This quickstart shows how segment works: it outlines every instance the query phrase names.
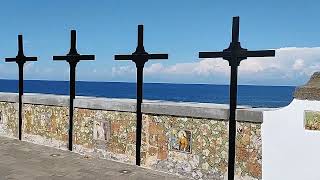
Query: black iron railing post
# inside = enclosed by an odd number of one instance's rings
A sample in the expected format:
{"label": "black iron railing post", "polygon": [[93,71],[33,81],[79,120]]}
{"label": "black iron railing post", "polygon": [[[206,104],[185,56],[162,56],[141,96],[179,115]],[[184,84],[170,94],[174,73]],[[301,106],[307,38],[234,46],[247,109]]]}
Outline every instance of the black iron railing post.
{"label": "black iron railing post", "polygon": [[68,148],[71,152],[73,149],[73,124],[74,106],[74,102],[76,90],[75,88],[76,68],[77,63],[81,60],[94,60],[96,56],[92,55],[81,55],[77,52],[76,45],[76,31],[72,29],[71,34],[71,43],[69,53],[65,56],[53,56],[53,60],[65,60],[69,63],[70,69],[70,81],[69,92],[70,90],[69,97],[69,120],[68,141]]}
{"label": "black iron railing post", "polygon": [[72,151],[73,141],[73,122],[74,108],[75,90],[76,92],[75,85],[76,67],[76,63],[69,62],[70,68],[70,82],[69,89],[70,93],[69,108],[69,131],[68,138],[69,142],[68,145],[68,149]]}
{"label": "black iron railing post", "polygon": [[19,96],[18,121],[18,136],[19,140],[22,140],[22,126],[23,122],[22,117],[22,104],[23,106],[22,98],[24,90],[24,81],[23,72],[24,64],[29,61],[37,61],[37,57],[27,57],[24,55],[23,48],[23,39],[22,35],[18,35],[18,53],[16,57],[14,58],[5,58],[5,61],[8,62],[15,62],[18,64],[19,88]]}
{"label": "black iron railing post", "polygon": [[222,58],[228,61],[231,68],[230,86],[230,90],[229,119],[229,142],[228,165],[228,180],[234,180],[235,163],[236,145],[236,120],[237,98],[237,88],[238,84],[237,81],[238,71],[238,67],[241,61],[246,59],[249,57],[260,57],[275,56],[275,50],[249,51],[241,47],[239,40],[239,17],[233,17],[232,34],[232,41],[227,49],[225,49],[221,52],[199,52],[199,58]]}
{"label": "black iron railing post", "polygon": [[[142,132],[142,114],[141,107],[143,99],[143,66],[137,66],[137,91],[137,100],[136,105],[137,103],[136,110],[136,118],[137,122],[136,127],[136,152],[139,152],[137,153],[136,154],[136,164],[139,165],[140,165],[141,153],[140,154],[141,145],[142,141],[141,143],[142,136],[141,138]],[[138,160],[140,161],[137,161]]]}
{"label": "black iron railing post", "polygon": [[229,92],[230,94],[230,102],[229,121],[229,142],[228,163],[228,169],[230,169],[230,171],[228,171],[228,177],[234,177],[234,173],[235,157],[235,149],[236,143],[235,145],[236,135],[236,120],[237,98],[237,80],[238,70],[238,66],[231,66],[230,88]]}
{"label": "black iron railing post", "polygon": [[19,75],[19,103],[18,107],[19,105],[19,122],[18,121],[19,132],[18,137],[19,135],[19,140],[23,139],[22,138],[22,113],[21,114],[20,112],[22,112],[22,99],[24,89],[23,72],[24,63],[18,63]]}
{"label": "black iron railing post", "polygon": [[143,99],[143,69],[146,62],[151,59],[168,59],[168,54],[149,54],[145,51],[143,43],[143,25],[139,25],[138,28],[138,44],[135,52],[130,55],[115,55],[115,60],[131,60],[136,64],[137,76],[137,85],[136,94],[137,92],[136,101],[136,134],[136,165],[140,166],[141,164],[141,145],[142,123],[142,114],[141,107]]}

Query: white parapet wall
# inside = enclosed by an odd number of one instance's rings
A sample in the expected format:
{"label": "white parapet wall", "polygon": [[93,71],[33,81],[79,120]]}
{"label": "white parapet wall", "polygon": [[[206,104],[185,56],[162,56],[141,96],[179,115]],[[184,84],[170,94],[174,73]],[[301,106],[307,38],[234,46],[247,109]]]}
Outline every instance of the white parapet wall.
{"label": "white parapet wall", "polygon": [[[314,83],[315,81],[319,82],[319,74],[315,74],[308,83],[307,85],[297,89],[295,96],[296,98],[286,107],[271,111],[264,111],[264,122],[261,127],[262,133],[262,176],[264,180],[320,180],[320,134],[319,123],[320,119],[319,112],[320,110],[319,91],[316,91],[316,86],[311,86],[319,83]],[[306,112],[310,112],[314,113],[314,117],[312,114],[308,117],[309,123],[313,123],[317,126],[314,126],[310,129],[306,123]]]}
{"label": "white parapet wall", "polygon": [[262,125],[262,150],[263,154],[262,163],[262,172],[264,180],[320,180],[320,131],[305,130],[304,115],[305,110],[320,111],[320,102],[318,101],[299,100],[295,99],[289,106],[275,111],[264,111],[264,122]]}

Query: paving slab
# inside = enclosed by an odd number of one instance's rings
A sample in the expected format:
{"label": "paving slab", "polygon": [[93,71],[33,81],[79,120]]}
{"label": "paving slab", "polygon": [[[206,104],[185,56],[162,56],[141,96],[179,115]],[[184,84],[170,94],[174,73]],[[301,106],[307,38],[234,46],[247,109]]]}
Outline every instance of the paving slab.
{"label": "paving slab", "polygon": [[161,172],[154,171],[136,166],[103,159],[99,159],[94,157],[89,157],[67,151],[60,150],[53,148],[34,144],[4,137],[0,137],[0,180],[170,180],[187,179],[181,177]]}

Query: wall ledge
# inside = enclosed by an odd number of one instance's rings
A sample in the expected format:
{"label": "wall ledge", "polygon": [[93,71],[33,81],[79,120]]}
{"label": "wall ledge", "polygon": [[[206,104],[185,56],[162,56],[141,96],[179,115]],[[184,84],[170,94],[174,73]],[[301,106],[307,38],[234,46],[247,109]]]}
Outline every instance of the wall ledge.
{"label": "wall ledge", "polygon": [[[144,100],[142,107],[142,112],[146,114],[173,115],[172,116],[190,117],[210,119],[223,120],[227,120],[229,112],[229,105],[225,104],[202,103],[190,102],[175,102],[156,100]],[[74,103],[74,108],[81,108],[105,110],[127,112],[135,112],[136,108],[136,103],[135,99],[100,98],[92,97],[76,96]],[[55,106],[69,107],[69,97],[64,95],[43,94],[25,93],[23,96],[23,100],[24,104],[31,104]],[[237,121],[259,123],[263,123],[263,112],[269,110],[269,108],[253,108],[246,106],[238,106],[236,117]],[[18,102],[18,93],[4,93],[0,92],[0,102]]]}
{"label": "wall ledge", "polygon": [[59,106],[64,106],[68,107],[69,105],[69,96],[61,95],[45,94],[29,93],[25,93],[23,96],[23,103],[26,104],[33,104],[42,105]]}
{"label": "wall ledge", "polygon": [[0,101],[7,102],[18,102],[19,99],[18,94],[19,93],[10,93],[0,92]]}

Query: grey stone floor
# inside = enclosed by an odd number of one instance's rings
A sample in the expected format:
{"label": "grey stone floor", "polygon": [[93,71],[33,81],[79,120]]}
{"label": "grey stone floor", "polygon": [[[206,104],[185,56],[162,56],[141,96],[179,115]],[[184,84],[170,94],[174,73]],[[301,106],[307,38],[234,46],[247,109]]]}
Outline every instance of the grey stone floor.
{"label": "grey stone floor", "polygon": [[0,180],[14,179],[25,180],[55,180],[59,179],[68,180],[91,180],[95,179],[100,180],[150,180],[148,179],[157,180],[175,180],[180,178],[173,175],[158,172],[138,167],[138,166],[129,165],[107,160],[87,157],[74,153],[68,151],[64,151],[48,147],[32,144],[30,143],[3,137],[0,137]]}

